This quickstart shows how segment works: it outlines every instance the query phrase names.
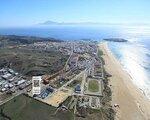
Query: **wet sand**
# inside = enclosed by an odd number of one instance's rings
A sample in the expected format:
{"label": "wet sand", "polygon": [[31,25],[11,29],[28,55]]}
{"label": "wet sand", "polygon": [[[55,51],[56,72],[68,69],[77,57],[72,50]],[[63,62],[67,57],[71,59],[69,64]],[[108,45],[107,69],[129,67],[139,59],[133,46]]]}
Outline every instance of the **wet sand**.
{"label": "wet sand", "polygon": [[102,50],[104,54],[103,57],[105,61],[105,67],[106,71],[110,73],[112,76],[110,79],[110,85],[112,92],[112,105],[117,104],[119,104],[119,108],[114,108],[117,113],[116,116],[116,120],[150,120],[150,102],[138,88],[133,84],[132,79],[129,74],[125,71],[123,69],[119,61],[117,60],[109,49],[106,42],[104,42],[99,44],[100,49]]}

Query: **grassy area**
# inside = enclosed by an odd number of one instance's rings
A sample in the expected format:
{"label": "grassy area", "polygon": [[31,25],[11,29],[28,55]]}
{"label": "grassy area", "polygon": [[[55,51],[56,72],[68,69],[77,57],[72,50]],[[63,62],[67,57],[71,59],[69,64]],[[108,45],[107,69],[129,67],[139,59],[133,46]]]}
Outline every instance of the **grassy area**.
{"label": "grassy area", "polygon": [[104,55],[103,51],[99,49],[98,50],[98,56],[101,60],[104,65],[105,63],[105,62],[102,56]]}
{"label": "grassy area", "polygon": [[87,114],[85,118],[83,117],[78,117],[77,115],[75,120],[109,120],[111,119],[107,119],[106,117],[106,119],[102,116],[104,115],[103,111],[100,110],[102,109],[93,109],[89,108],[86,110],[86,114]]}
{"label": "grassy area", "polygon": [[99,90],[99,84],[97,80],[90,80],[88,84],[88,90],[91,92],[98,92]]}
{"label": "grassy area", "polygon": [[66,106],[68,106],[68,105],[70,102],[72,98],[70,95],[62,104]]}
{"label": "grassy area", "polygon": [[99,49],[98,50],[98,55],[100,58],[103,54],[103,51]]}
{"label": "grassy area", "polygon": [[13,99],[5,104],[1,106],[0,107],[0,118],[2,118],[2,120],[6,120],[4,119],[9,118],[12,120],[61,120],[63,118],[67,120],[72,120],[73,118],[73,112],[71,111],[60,111],[55,114],[54,114],[57,108],[50,106],[34,99],[26,96],[25,95],[21,95]]}
{"label": "grassy area", "polygon": [[25,48],[6,48],[4,49],[0,49],[0,67],[9,66],[11,63],[11,66],[10,67],[16,71],[17,71],[23,74],[24,75],[36,75],[47,74],[51,74],[56,72],[62,69],[66,62],[68,58],[68,56],[64,55],[58,51],[48,51],[32,50]]}

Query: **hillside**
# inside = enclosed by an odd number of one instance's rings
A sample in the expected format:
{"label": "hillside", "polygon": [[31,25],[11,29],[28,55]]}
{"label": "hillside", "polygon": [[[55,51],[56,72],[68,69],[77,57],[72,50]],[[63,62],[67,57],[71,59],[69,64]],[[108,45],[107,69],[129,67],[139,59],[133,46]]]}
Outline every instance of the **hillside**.
{"label": "hillside", "polygon": [[37,49],[34,43],[39,43],[47,45],[46,44],[48,43],[52,45],[63,41],[51,38],[45,38],[30,36],[26,36],[6,35],[0,35],[0,68],[7,67],[11,68],[17,72],[21,73],[21,74],[30,76],[35,75],[51,74],[62,69],[64,65],[68,58],[68,55],[64,55],[61,51],[57,50],[55,49],[57,48],[52,48],[48,46],[49,47],[48,50],[44,50],[46,49],[43,47]]}
{"label": "hillside", "polygon": [[10,35],[0,35],[0,44],[12,45],[23,44],[32,44],[36,42],[41,42],[45,41],[54,42],[62,42],[62,40],[60,40],[52,38],[45,38],[33,36],[24,36]]}

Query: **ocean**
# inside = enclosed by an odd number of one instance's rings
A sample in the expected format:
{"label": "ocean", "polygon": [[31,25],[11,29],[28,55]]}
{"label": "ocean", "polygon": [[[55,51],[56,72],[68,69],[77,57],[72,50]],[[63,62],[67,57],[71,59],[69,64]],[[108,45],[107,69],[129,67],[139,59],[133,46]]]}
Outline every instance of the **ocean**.
{"label": "ocean", "polygon": [[96,41],[102,41],[102,39],[107,38],[123,38],[128,40],[130,42],[124,43],[122,43],[108,42],[108,45],[111,50],[116,57],[120,62],[125,70],[129,73],[132,78],[133,83],[138,86],[138,87],[150,100],[150,26],[141,26],[113,25],[96,25],[88,26],[82,25],[84,26],[76,26],[70,25],[66,26],[62,25],[60,26],[36,26],[20,28],[0,28],[0,34],[3,35],[26,35],[44,37],[50,37],[69,41],[72,40],[90,39]]}

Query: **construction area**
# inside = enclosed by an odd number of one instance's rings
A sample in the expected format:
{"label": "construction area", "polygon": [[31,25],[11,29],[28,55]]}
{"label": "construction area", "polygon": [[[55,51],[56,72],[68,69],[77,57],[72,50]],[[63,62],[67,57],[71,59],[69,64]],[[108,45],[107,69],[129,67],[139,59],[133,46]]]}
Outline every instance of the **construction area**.
{"label": "construction area", "polygon": [[70,90],[58,90],[60,91],[56,91],[55,93],[50,96],[49,96],[45,99],[42,101],[44,102],[51,105],[55,107],[59,107],[60,104],[65,101],[68,97],[72,95],[72,91]]}

